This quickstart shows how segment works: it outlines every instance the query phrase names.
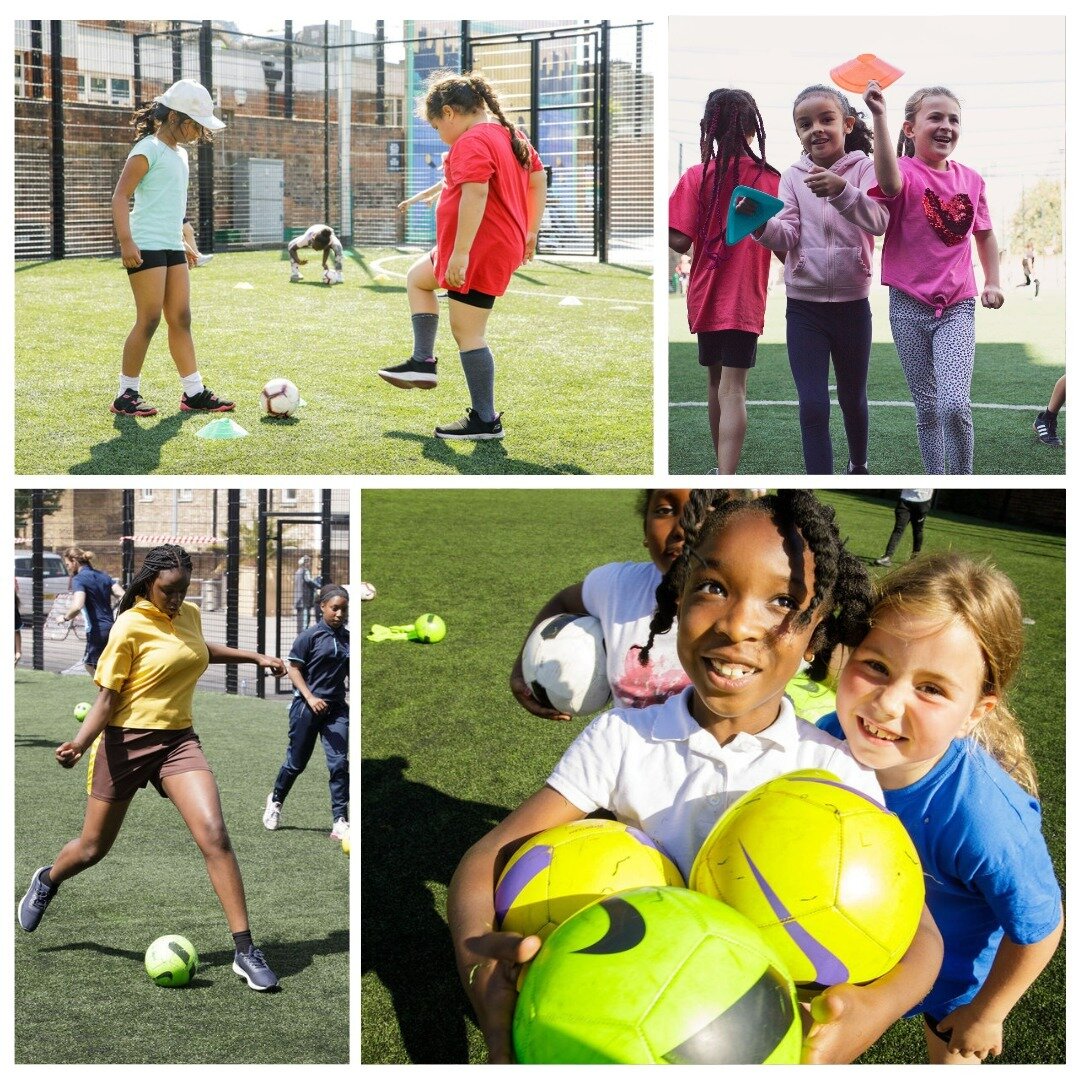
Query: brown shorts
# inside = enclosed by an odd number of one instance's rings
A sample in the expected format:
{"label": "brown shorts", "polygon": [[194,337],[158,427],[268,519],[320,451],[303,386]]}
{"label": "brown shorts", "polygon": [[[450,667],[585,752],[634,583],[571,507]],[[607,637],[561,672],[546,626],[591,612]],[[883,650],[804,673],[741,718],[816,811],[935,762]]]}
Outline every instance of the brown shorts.
{"label": "brown shorts", "polygon": [[106,802],[124,802],[132,798],[137,790],[151,783],[162,797],[167,797],[161,782],[165,777],[192,771],[212,771],[203,753],[199,739],[192,729],[139,729],[111,726],[105,728],[104,735],[93,761],[89,789],[91,796]]}

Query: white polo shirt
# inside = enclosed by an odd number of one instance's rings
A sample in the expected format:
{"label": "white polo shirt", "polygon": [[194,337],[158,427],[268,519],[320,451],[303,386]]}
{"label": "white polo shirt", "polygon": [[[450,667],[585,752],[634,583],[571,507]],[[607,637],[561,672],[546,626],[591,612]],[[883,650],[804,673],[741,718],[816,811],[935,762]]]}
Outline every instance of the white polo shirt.
{"label": "white polo shirt", "polygon": [[791,702],[783,698],[777,720],[757,736],[741,732],[723,747],[693,719],[689,711],[691,687],[661,703],[644,709],[616,709],[597,716],[569,747],[546,782],[585,814],[604,807],[622,821],[641,829],[664,849],[687,878],[695,855],[720,816],[736,799],[760,784],[791,771],[814,768],[833,772],[846,784],[885,804],[875,773],[858,764],[841,741],[795,716]]}

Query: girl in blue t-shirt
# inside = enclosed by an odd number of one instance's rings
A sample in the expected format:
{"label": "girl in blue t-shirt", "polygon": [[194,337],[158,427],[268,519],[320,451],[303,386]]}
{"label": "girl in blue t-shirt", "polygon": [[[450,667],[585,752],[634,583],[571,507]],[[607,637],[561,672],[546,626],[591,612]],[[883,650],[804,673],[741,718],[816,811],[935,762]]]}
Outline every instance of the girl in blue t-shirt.
{"label": "girl in blue t-shirt", "polygon": [[158,411],[140,396],[140,375],[150,342],[163,314],[167,325],[169,349],[182,382],[181,411],[230,412],[235,406],[204,387],[197,365],[191,331],[189,267],[197,264],[198,252],[186,250],[183,235],[189,173],[186,143],[211,142],[211,133],[226,127],[213,113],[214,103],[208,91],[194,80],[180,80],[158,97],[135,112],[131,121],[137,134],[112,197],[112,213],[122,259],[136,303],[136,321],[124,344],[119,390],[110,411],[121,416],[153,416]]}
{"label": "girl in blue t-shirt", "polygon": [[1003,1021],[1053,956],[1062,932],[1061,894],[1042,833],[1035,774],[1020,727],[1005,703],[1005,691],[1019,668],[1023,636],[1021,604],[1011,580],[991,566],[953,553],[938,553],[913,561],[880,582],[868,633],[840,673],[836,713],[819,726],[846,737],[856,760],[875,770],[889,807],[905,824],[917,848],[925,873],[928,906],[944,939],[944,960],[934,987],[914,1012],[923,1016],[929,1059],[933,1064],[973,1064],[1002,1051]]}
{"label": "girl in blue t-shirt", "polygon": [[348,805],[349,799],[348,738],[349,723],[347,698],[349,668],[348,593],[342,586],[330,584],[323,587],[319,597],[321,620],[304,630],[295,640],[287,660],[288,675],[295,689],[289,716],[289,741],[284,762],[267,799],[263,817],[263,826],[273,831],[279,827],[282,805],[296,779],[306,769],[317,740],[321,739],[330,776],[329,784],[333,824],[331,839],[342,840],[349,837]]}
{"label": "girl in blue t-shirt", "polygon": [[61,554],[69,574],[72,575],[70,604],[63,617],[65,621],[71,621],[82,614],[86,621],[86,646],[83,661],[88,673],[93,677],[97,663],[113,625],[113,600],[122,598],[124,589],[107,574],[94,568],[91,563],[94,554],[72,545]]}

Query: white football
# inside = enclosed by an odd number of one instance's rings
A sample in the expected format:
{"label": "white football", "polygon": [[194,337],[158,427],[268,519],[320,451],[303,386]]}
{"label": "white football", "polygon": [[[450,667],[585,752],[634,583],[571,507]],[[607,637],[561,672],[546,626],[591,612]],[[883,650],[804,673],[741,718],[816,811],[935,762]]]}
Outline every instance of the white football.
{"label": "white football", "polygon": [[271,417],[283,418],[292,416],[300,404],[300,395],[297,387],[289,380],[282,378],[277,378],[269,381],[263,388],[260,394],[263,411]]}
{"label": "white football", "polygon": [[589,615],[560,614],[547,619],[536,626],[526,642],[522,659],[524,677],[537,700],[569,715],[585,715],[597,712],[606,704],[611,695],[606,673],[606,652],[599,620]]}
{"label": "white football", "polygon": [[323,273],[323,282],[330,285],[343,283],[343,273],[327,268]]}

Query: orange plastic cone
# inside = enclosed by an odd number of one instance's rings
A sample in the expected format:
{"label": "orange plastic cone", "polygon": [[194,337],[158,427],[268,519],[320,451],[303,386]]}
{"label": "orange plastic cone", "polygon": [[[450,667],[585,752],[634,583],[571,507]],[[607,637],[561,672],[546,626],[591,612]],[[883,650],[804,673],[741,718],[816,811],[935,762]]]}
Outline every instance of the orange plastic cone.
{"label": "orange plastic cone", "polygon": [[830,71],[830,77],[840,87],[853,93],[864,94],[870,81],[876,81],[884,89],[899,79],[905,73],[873,54],[861,54],[855,58],[839,65]]}

